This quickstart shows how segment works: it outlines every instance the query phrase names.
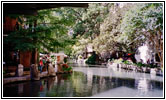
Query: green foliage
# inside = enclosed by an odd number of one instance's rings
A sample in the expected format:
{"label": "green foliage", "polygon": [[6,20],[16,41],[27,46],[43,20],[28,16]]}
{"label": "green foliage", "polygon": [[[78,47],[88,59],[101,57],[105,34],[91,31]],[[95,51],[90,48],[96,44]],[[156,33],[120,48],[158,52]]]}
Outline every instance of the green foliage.
{"label": "green foliage", "polygon": [[97,36],[93,41],[93,45],[95,50],[99,52],[108,51],[117,50],[115,51],[120,51],[122,50],[126,52],[130,52],[129,49],[133,47],[132,46],[127,44],[120,41],[118,40],[121,40],[120,37],[122,35],[120,31],[120,27],[121,21],[126,12],[129,10],[132,5],[129,5],[127,4],[122,7],[116,5],[118,4],[113,4],[110,6],[108,6],[109,11],[107,13],[105,18],[101,24],[100,25],[100,35]]}
{"label": "green foliage", "polygon": [[139,67],[145,67],[154,68],[158,68],[160,67],[154,64],[146,64],[139,62],[134,64]]}
{"label": "green foliage", "polygon": [[[96,47],[100,45],[100,42],[102,41],[98,41],[96,38],[99,36],[100,32],[100,29],[101,25],[106,17],[107,17],[109,11],[109,7],[113,4],[105,3],[106,4],[102,3],[98,4],[99,3],[92,3],[94,4],[89,4],[88,10],[87,8],[85,12],[85,10],[81,12],[83,13],[82,14],[79,19],[77,23],[76,22],[74,29],[73,27],[74,32],[74,36],[72,37],[79,39],[81,39],[82,40],[81,41],[77,41],[77,43],[73,46],[75,55],[82,54],[80,53],[86,52],[86,47],[89,45],[87,44],[92,44],[96,52],[97,51],[101,51]],[[83,40],[84,41],[84,39],[87,40],[88,42],[85,41],[85,42],[80,42]],[[80,38],[84,38],[82,39]],[[98,43],[99,45],[97,45]]]}
{"label": "green foliage", "polygon": [[135,64],[139,67],[145,67],[145,64],[144,64],[140,62],[139,62]]}
{"label": "green foliage", "polygon": [[[124,62],[123,61],[123,59],[122,58],[118,59],[117,59],[112,62],[119,64]],[[124,61],[125,64],[128,64],[128,62],[126,63],[126,61]]]}
{"label": "green foliage", "polygon": [[142,4],[135,4],[132,9],[131,9],[127,12],[122,20],[121,27],[121,31],[123,34],[122,36],[121,34],[119,41],[129,44],[136,44],[138,46],[143,44],[146,39],[147,41],[148,36],[152,35],[147,33],[150,31],[154,34],[156,34],[156,28],[158,28],[158,27],[162,29],[163,25],[163,16],[162,5],[161,3],[155,4],[157,3],[148,3],[144,4],[140,3]]}
{"label": "green foliage", "polygon": [[64,63],[67,63],[67,58],[65,57],[64,59]]}
{"label": "green foliage", "polygon": [[96,34],[99,35],[100,33],[100,25],[103,21],[105,17],[108,12],[108,7],[106,7],[110,4],[106,4],[104,5],[100,3],[92,3],[91,5],[90,3],[88,9],[85,10],[87,11],[83,10],[82,11],[80,14],[81,16],[77,19],[79,19],[77,23],[75,25],[73,29],[74,29],[74,37],[78,36],[79,35],[83,36],[85,38],[89,37],[90,35],[91,39],[94,39],[95,37],[96,36],[92,34]]}
{"label": "green foliage", "polygon": [[51,43],[57,43],[55,44],[59,45],[58,42],[59,41],[57,41],[53,38],[50,36],[49,37],[50,31],[50,29],[48,28],[37,26],[39,27],[33,28],[33,30],[37,30],[34,32],[33,33],[32,28],[26,29],[21,29],[18,31],[16,31],[10,34],[5,40],[5,42],[10,43],[12,43],[14,46],[15,44],[14,49],[19,50],[23,50],[21,51],[28,50],[34,50],[32,49],[36,48],[40,49],[42,45],[45,46],[49,45],[47,43],[51,41],[53,42]]}
{"label": "green foliage", "polygon": [[96,60],[95,56],[90,56],[88,59],[88,61],[87,59],[85,63],[88,64],[96,64]]}
{"label": "green foliage", "polygon": [[78,39],[75,44],[75,45],[72,46],[72,55],[79,55],[84,53],[85,51],[86,53],[86,49],[87,45],[91,43],[90,39],[88,38],[84,39],[86,38],[78,38]]}
{"label": "green foliage", "polygon": [[[58,8],[43,10],[38,11],[38,16],[15,16],[19,21],[20,25],[27,25],[32,26],[27,29],[20,26],[19,30],[10,34],[8,38],[4,39],[4,42],[12,43],[14,45],[14,49],[19,50],[32,50],[35,48],[43,52],[46,51],[51,51],[55,52],[64,51],[68,55],[74,54],[78,55],[86,52],[86,48],[89,44],[93,45],[94,50],[100,53],[106,51],[111,51],[115,50],[116,51],[135,52],[139,46],[143,44],[147,39],[147,37],[150,37],[153,33],[154,35],[158,34],[158,28],[163,32],[163,4],[159,3],[140,3],[130,4],[124,3],[121,8],[122,2],[121,4],[115,3],[91,3],[87,9],[81,8]],[[68,34],[69,30],[72,30],[70,37]],[[35,28],[35,21],[37,21],[37,25]]]}
{"label": "green foliage", "polygon": [[69,68],[63,67],[62,66],[62,70],[65,71],[71,71],[72,69],[72,67],[67,67]]}
{"label": "green foliage", "polygon": [[159,66],[152,64],[148,64],[147,67],[154,68],[159,68]]}
{"label": "green foliage", "polygon": [[[122,20],[121,27],[121,31],[123,34],[124,35],[120,35],[119,41],[126,44],[133,44],[131,45],[135,48],[139,48],[137,47],[148,41],[149,42],[148,44],[150,48],[151,49],[160,56],[160,62],[162,67],[163,65],[163,56],[162,58],[163,52],[163,42],[162,38],[163,30],[163,4],[161,3],[143,3],[139,4],[135,4],[132,9],[129,10],[128,13],[127,12]],[[135,45],[134,47],[133,45],[134,43]]]}
{"label": "green foliage", "polygon": [[85,63],[88,64],[99,64],[97,62],[97,58],[98,58],[97,54],[92,54],[86,61]]}
{"label": "green foliage", "polygon": [[[23,51],[26,50],[32,50],[35,48],[36,48],[42,52],[47,51],[47,52],[50,51],[57,52],[59,51],[67,48],[68,49],[72,47],[68,45],[72,45],[75,41],[67,34],[69,29],[70,28],[74,25],[76,18],[77,17],[72,15],[75,14],[74,8],[53,8],[55,9],[50,9],[42,10],[38,11],[38,15],[36,16],[14,16],[20,21],[18,22],[23,26],[18,26],[20,27],[20,29],[12,33],[6,38],[5,37],[4,42],[11,43],[14,47],[14,49]],[[21,27],[24,26],[26,26],[24,25],[29,25],[29,28],[27,28]],[[37,26],[34,25],[37,24]]]}
{"label": "green foliage", "polygon": [[125,64],[129,65],[132,64],[128,61],[126,60],[122,62]]}

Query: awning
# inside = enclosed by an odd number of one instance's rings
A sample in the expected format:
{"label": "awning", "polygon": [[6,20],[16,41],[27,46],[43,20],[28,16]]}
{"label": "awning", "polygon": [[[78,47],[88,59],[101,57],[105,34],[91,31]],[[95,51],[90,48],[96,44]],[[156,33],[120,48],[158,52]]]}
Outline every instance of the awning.
{"label": "awning", "polygon": [[5,15],[12,14],[16,14],[31,15],[35,15],[37,14],[37,10],[46,9],[54,8],[63,7],[77,7],[86,8],[88,7],[88,3],[43,3],[45,2],[41,3],[17,3],[3,2],[3,14]]}

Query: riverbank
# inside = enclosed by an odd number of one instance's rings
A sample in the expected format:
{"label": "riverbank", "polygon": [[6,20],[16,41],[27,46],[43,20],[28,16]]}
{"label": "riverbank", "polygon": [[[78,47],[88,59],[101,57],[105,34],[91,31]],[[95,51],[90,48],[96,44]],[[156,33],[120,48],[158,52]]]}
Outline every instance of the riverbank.
{"label": "riverbank", "polygon": [[[32,80],[31,79],[30,75],[23,75],[25,76],[17,77],[13,77],[3,78],[3,84],[11,83],[16,82],[28,81]],[[39,74],[40,78],[48,77],[48,73],[46,71],[41,73],[40,72],[40,76]]]}
{"label": "riverbank", "polygon": [[[26,74],[26,75],[19,77],[11,77],[3,78],[3,84],[14,83],[12,82],[17,82],[30,81],[31,79],[30,74]],[[41,73],[39,74],[40,80],[42,78],[52,76],[50,75],[49,75],[47,71]],[[62,74],[73,73],[71,72],[60,72],[58,73],[55,74]],[[13,74],[13,73],[12,72],[12,74]]]}

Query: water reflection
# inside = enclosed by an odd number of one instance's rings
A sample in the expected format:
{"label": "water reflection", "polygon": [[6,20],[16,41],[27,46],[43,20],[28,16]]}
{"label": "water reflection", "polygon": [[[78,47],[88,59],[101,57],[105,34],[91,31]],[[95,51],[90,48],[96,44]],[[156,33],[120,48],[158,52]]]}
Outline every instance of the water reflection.
{"label": "water reflection", "polygon": [[[87,69],[87,74],[80,72],[75,71],[71,74],[59,74],[55,77],[51,77],[45,78],[39,81],[31,81],[29,82],[8,84],[3,87],[3,96],[6,97],[83,97],[97,95],[100,93],[104,93],[111,90],[111,95],[113,96],[117,96],[115,95],[120,93],[118,91],[116,94],[116,89],[123,87],[127,90],[127,89],[131,89],[137,93],[134,95],[140,94],[142,94],[138,96],[153,96],[148,94],[150,92],[155,92],[151,94],[153,94],[156,92],[153,90],[158,90],[158,96],[162,96],[163,86],[163,82],[149,80],[145,78],[135,79],[127,78],[123,78],[113,77],[114,73],[110,73],[109,76],[102,76],[94,75],[93,71],[89,69]],[[103,69],[101,69],[99,73],[103,74],[105,73]],[[133,96],[133,94],[126,94],[129,96]]]}

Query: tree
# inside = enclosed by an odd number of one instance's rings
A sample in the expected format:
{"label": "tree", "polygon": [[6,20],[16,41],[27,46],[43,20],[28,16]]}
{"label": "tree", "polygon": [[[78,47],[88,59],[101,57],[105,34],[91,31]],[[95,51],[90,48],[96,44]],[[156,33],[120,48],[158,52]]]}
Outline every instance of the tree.
{"label": "tree", "polygon": [[87,46],[90,42],[91,44],[91,42],[90,38],[86,38],[86,39],[81,37],[77,39],[79,40],[75,43],[76,44],[72,46],[72,51],[73,49],[72,54],[73,55],[77,56],[84,53],[85,53],[87,49]]}
{"label": "tree", "polygon": [[[113,4],[105,3],[92,3],[94,4],[89,4],[89,5],[88,9],[87,9],[82,12],[82,16],[80,16],[81,21],[80,19],[76,24],[74,28],[74,32],[75,34],[74,36],[79,39],[80,38],[84,38],[77,42],[78,43],[74,46],[73,47],[76,54],[77,51],[77,54],[82,54],[80,53],[86,52],[86,47],[87,49],[88,44],[97,43],[99,42],[97,41],[98,42],[94,41],[96,42],[93,41],[97,39],[95,38],[98,38],[101,32],[100,31],[101,24],[102,24],[104,20],[107,16],[109,11],[109,7]],[[100,51],[98,50],[94,49],[97,51]],[[96,46],[94,45],[93,45],[94,47]],[[86,42],[87,41],[89,42]]]}
{"label": "tree", "polygon": [[[122,19],[121,28],[121,32],[123,33],[122,38],[121,36],[123,42],[126,43],[130,44],[131,43],[138,44],[136,43],[141,43],[145,41],[149,41],[149,45],[150,43],[152,48],[153,47],[160,58],[160,62],[162,68],[163,66],[163,38],[162,40],[163,32],[163,4],[161,3],[148,3],[144,4],[140,3],[142,4],[135,4],[135,6],[125,15],[123,21]],[[136,45],[139,46],[139,45],[140,44]]]}
{"label": "tree", "polygon": [[38,16],[16,16],[19,20],[19,22],[20,26],[18,30],[10,34],[5,40],[5,42],[11,43],[14,45],[14,49],[24,51],[29,50],[31,51],[36,48],[42,52],[46,50],[47,52],[50,51],[58,51],[57,48],[61,48],[66,47],[74,42],[75,41],[71,40],[71,37],[67,36],[68,31],[72,25],[74,25],[76,17],[77,16],[73,16],[73,13],[75,13],[74,8],[55,8],[53,9],[42,10],[38,11]]}
{"label": "tree", "polygon": [[126,52],[131,52],[130,48],[134,47],[133,46],[129,46],[128,44],[128,46],[124,43],[117,40],[119,40],[119,36],[121,36],[122,35],[120,29],[121,22],[126,12],[130,9],[132,5],[130,4],[126,4],[128,3],[122,4],[117,3],[113,4],[107,8],[109,11],[106,18],[104,20],[101,24],[100,27],[100,34],[97,38],[93,39],[95,40],[93,41],[95,50],[100,51],[98,52],[107,51],[120,51],[122,50]]}
{"label": "tree", "polygon": [[108,12],[108,9],[107,9],[109,5],[110,4],[105,3],[107,4],[101,3],[92,3],[91,5],[90,3],[88,9],[82,11],[80,14],[81,15],[78,22],[75,26],[74,29],[75,36],[81,35],[82,36],[85,38],[89,37],[90,35],[91,39],[92,40],[97,36],[95,35],[99,35],[100,33],[100,25],[103,21],[103,20],[106,16]]}
{"label": "tree", "polygon": [[[82,23],[79,24],[81,31],[85,32],[80,36],[85,37],[85,38],[89,37],[91,41],[90,43],[94,44],[93,45],[94,50],[98,52],[98,53],[114,51],[119,51],[123,50],[127,52],[131,52],[133,49],[130,50],[130,48],[135,48],[131,45],[127,45],[124,43],[118,41],[119,35],[121,35],[120,29],[121,21],[126,12],[130,9],[132,5],[131,4],[127,4],[122,7],[121,6],[120,4],[116,3],[103,3],[99,4],[89,4],[89,7],[86,12],[83,13],[82,19],[83,19]],[[75,28],[77,28],[76,26]],[[78,49],[78,46],[77,47]]]}

